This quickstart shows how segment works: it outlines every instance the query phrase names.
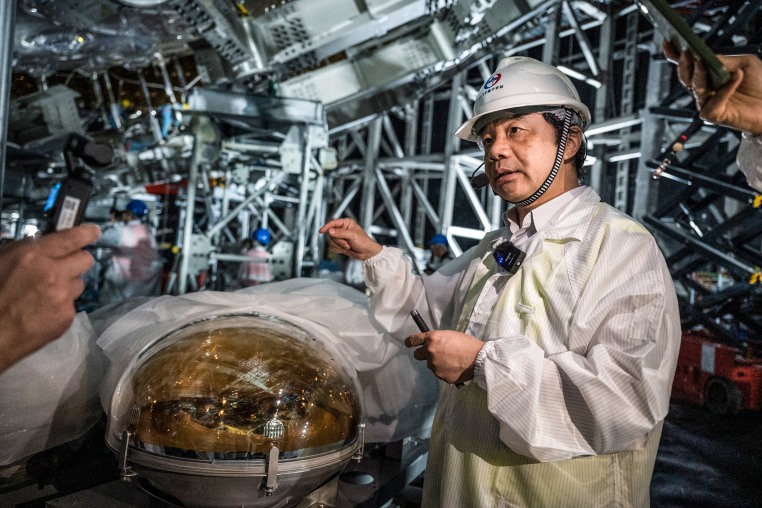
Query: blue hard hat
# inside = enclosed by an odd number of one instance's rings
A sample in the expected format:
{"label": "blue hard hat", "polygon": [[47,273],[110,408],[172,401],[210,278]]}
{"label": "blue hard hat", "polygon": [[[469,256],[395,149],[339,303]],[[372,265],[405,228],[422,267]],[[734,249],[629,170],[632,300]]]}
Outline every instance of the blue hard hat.
{"label": "blue hard hat", "polygon": [[136,217],[145,217],[148,213],[148,208],[145,202],[141,200],[133,199],[127,204],[126,209]]}
{"label": "blue hard hat", "polygon": [[270,232],[266,229],[262,228],[259,228],[253,233],[252,238],[262,245],[265,246],[269,244],[271,240],[271,236]]}
{"label": "blue hard hat", "polygon": [[432,238],[429,243],[429,245],[443,245],[448,246],[449,244],[447,239],[445,235],[441,234],[437,234],[432,237]]}

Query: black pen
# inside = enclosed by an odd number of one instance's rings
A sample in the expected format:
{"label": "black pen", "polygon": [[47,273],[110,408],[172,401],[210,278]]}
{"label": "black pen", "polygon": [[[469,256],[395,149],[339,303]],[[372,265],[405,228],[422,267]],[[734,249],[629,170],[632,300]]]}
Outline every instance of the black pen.
{"label": "black pen", "polygon": [[[429,327],[428,327],[423,319],[417,310],[418,309],[413,309],[410,314],[421,332],[424,333],[430,331]],[[456,388],[461,388],[465,383],[455,383]]]}
{"label": "black pen", "polygon": [[421,332],[426,332],[430,331],[428,327],[419,313],[417,309],[413,309],[410,314]]}

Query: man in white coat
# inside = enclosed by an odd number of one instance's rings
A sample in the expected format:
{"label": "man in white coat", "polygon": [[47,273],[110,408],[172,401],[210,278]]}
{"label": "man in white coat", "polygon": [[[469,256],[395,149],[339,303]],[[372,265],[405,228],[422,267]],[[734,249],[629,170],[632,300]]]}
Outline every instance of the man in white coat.
{"label": "man in white coat", "polygon": [[[430,507],[562,506],[567,507],[648,506],[651,476],[669,398],[680,341],[680,324],[674,287],[663,257],[650,234],[636,221],[601,201],[593,189],[579,185],[579,173],[585,156],[583,131],[590,124],[590,114],[569,80],[555,68],[526,57],[504,58],[477,94],[473,116],[456,133],[460,138],[478,142],[484,150],[485,172],[493,192],[514,205],[504,215],[505,227],[489,234],[477,245],[429,276],[415,276],[401,249],[380,246],[351,219],[334,219],[321,228],[332,250],[362,261],[374,319],[409,346],[443,382],[431,435],[428,465],[425,472],[423,505]],[[433,330],[417,334],[408,313],[416,307]]]}
{"label": "man in white coat", "polygon": [[[591,117],[570,81],[556,68],[525,57],[503,59],[477,95],[473,116],[456,133],[460,138],[478,142],[484,151],[485,172],[493,192],[514,205],[504,215],[505,227],[486,235],[480,243],[426,278],[414,275],[402,251],[377,244],[352,219],[334,219],[321,228],[332,250],[362,261],[374,319],[415,350],[414,357],[426,362],[433,374],[444,381],[433,426],[424,485],[424,507],[555,507],[648,506],[650,481],[669,398],[680,341],[680,323],[673,281],[653,237],[636,221],[603,202],[592,188],[579,185],[579,172],[585,157],[583,132]],[[416,307],[433,330],[417,334],[408,313]]]}

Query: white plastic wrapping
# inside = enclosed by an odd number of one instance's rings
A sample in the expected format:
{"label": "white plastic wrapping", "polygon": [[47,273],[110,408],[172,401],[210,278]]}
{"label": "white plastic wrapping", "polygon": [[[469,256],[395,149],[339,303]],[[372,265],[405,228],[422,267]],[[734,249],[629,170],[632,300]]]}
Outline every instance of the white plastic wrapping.
{"label": "white plastic wrapping", "polygon": [[390,442],[410,436],[428,436],[440,383],[425,367],[424,363],[413,359],[412,352],[375,327],[368,316],[366,295],[352,288],[327,279],[294,279],[252,287],[234,293],[200,292],[177,297],[169,296],[135,299],[101,309],[90,315],[79,313],[72,326],[64,335],[0,374],[0,467],[17,463],[39,452],[80,438],[87,433],[107,409],[119,375],[134,356],[150,341],[175,329],[180,322],[220,313],[258,311],[287,319],[324,338],[344,353],[345,360],[356,370],[362,388],[366,415],[366,442]]}
{"label": "white plastic wrapping", "polygon": [[389,442],[409,436],[428,436],[438,394],[439,382],[426,368],[424,364],[413,359],[412,352],[375,327],[368,316],[366,295],[354,289],[326,279],[294,279],[248,288],[234,293],[205,291],[176,297],[166,296],[153,299],[126,313],[110,325],[97,340],[112,364],[100,390],[103,407],[108,408],[119,378],[129,363],[146,345],[191,320],[217,314],[255,311],[273,315],[289,320],[325,340],[344,353],[344,360],[356,370],[363,392],[366,421],[365,442]]}
{"label": "white plastic wrapping", "polygon": [[76,318],[72,326],[64,335],[12,366],[0,375],[0,466],[6,466],[20,461],[36,453],[82,437],[99,419],[103,412],[98,396],[98,388],[107,369],[107,361],[95,343],[95,333],[86,315],[82,312]]}

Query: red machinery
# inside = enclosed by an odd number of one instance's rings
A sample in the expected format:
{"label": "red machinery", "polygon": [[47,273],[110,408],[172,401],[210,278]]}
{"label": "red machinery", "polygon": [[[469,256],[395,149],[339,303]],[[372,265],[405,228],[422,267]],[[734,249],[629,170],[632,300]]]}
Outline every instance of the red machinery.
{"label": "red machinery", "polygon": [[705,332],[685,331],[682,336],[682,342],[672,389],[673,398],[683,400],[700,405],[706,405],[710,412],[717,414],[733,414],[742,409],[757,410],[762,409],[762,359],[756,358],[737,348],[719,343]]}

